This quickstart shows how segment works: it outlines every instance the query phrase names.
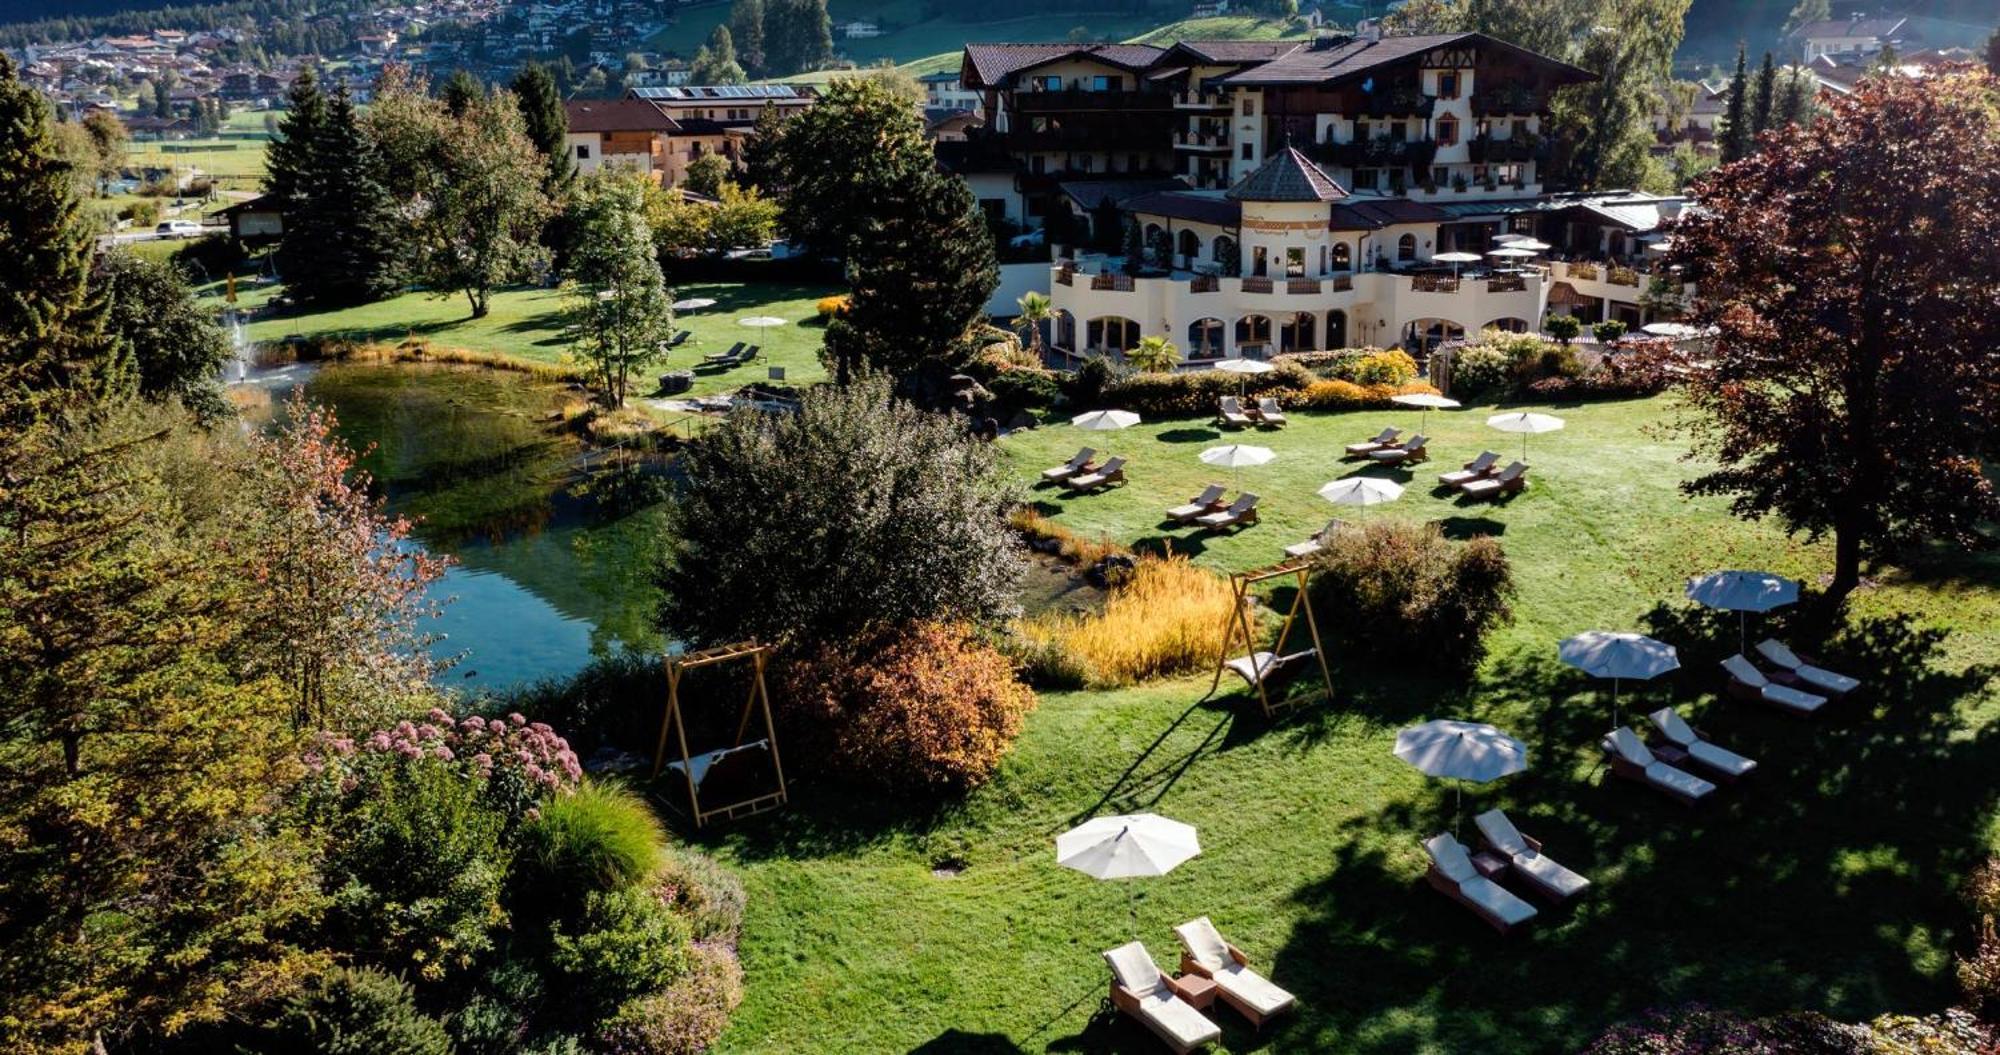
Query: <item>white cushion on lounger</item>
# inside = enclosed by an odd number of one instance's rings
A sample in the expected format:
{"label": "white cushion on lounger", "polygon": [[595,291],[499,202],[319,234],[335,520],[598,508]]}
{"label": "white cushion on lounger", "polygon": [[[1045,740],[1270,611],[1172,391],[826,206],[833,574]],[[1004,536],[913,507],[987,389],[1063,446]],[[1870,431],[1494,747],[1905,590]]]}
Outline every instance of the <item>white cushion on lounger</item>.
{"label": "white cushion on lounger", "polygon": [[1690,756],[1717,771],[1736,777],[1746,776],[1756,768],[1757,762],[1709,742],[1698,740],[1686,747]]}
{"label": "white cushion on lounger", "polygon": [[1738,653],[1721,662],[1724,669],[1735,679],[1749,686],[1760,688],[1770,684],[1769,679],[1744,656]]}
{"label": "white cushion on lounger", "polygon": [[1191,1005],[1180,999],[1169,990],[1163,988],[1158,992],[1141,997],[1139,1013],[1172,1036],[1179,1047],[1191,1048],[1211,1042],[1220,1037],[1222,1029]]}
{"label": "white cushion on lounger", "polygon": [[1218,970],[1234,962],[1225,940],[1216,929],[1209,918],[1204,916],[1176,927],[1176,932],[1192,959],[1198,964],[1210,970]]}
{"label": "white cushion on lounger", "polygon": [[1511,862],[1513,867],[1538,885],[1562,898],[1574,896],[1591,886],[1588,879],[1543,855],[1532,850],[1512,855]]}
{"label": "white cushion on lounger", "polygon": [[1471,879],[1459,882],[1460,893],[1472,902],[1510,926],[1521,923],[1537,915],[1537,910],[1532,905],[1495,883],[1475,874]]}
{"label": "white cushion on lounger", "polygon": [[1628,727],[1621,726],[1612,732],[1611,738],[1614,749],[1624,760],[1637,766],[1646,767],[1658,764],[1656,759],[1651,752]]}
{"label": "white cushion on lounger", "polygon": [[1311,555],[1320,551],[1322,547],[1321,543],[1315,538],[1304,542],[1285,547],[1283,552],[1289,557],[1299,558]]}
{"label": "white cushion on lounger", "polygon": [[1250,969],[1232,961],[1224,967],[1215,970],[1212,976],[1218,987],[1251,1007],[1261,1016],[1268,1016],[1292,1004],[1294,996]]}
{"label": "white cushion on lounger", "polygon": [[1859,680],[1808,664],[1803,664],[1793,671],[1794,675],[1812,687],[1827,693],[1838,695],[1852,691],[1859,686]]}
{"label": "white cushion on lounger", "polygon": [[1673,708],[1667,707],[1652,713],[1649,718],[1669,741],[1679,746],[1686,747],[1700,741],[1700,737]]}
{"label": "white cushion on lounger", "polygon": [[1494,809],[1476,816],[1475,823],[1487,842],[1502,853],[1511,855],[1531,851],[1524,837],[1502,810]]}
{"label": "white cushion on lounger", "polygon": [[1119,984],[1135,994],[1143,996],[1158,991],[1165,991],[1160,972],[1142,942],[1135,941],[1103,954]]}
{"label": "white cushion on lounger", "polygon": [[1716,785],[1685,771],[1657,761],[1645,767],[1645,774],[1648,780],[1663,787],[1672,789],[1688,798],[1700,798],[1714,791]]}
{"label": "white cushion on lounger", "polygon": [[1773,684],[1766,684],[1760,689],[1764,700],[1803,713],[1813,713],[1828,702],[1825,697],[1784,686]]}
{"label": "white cushion on lounger", "polygon": [[1463,886],[1468,880],[1478,878],[1478,873],[1464,847],[1450,833],[1441,833],[1425,842],[1425,848],[1441,873],[1451,880]]}

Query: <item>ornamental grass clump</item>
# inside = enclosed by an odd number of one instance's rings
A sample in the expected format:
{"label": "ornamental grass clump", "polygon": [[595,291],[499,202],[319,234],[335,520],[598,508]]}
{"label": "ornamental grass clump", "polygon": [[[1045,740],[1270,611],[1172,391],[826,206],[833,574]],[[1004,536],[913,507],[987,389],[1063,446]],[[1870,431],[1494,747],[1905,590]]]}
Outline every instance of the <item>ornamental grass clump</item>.
{"label": "ornamental grass clump", "polygon": [[517,903],[543,907],[556,919],[570,914],[588,895],[647,883],[655,874],[668,842],[659,821],[647,804],[636,793],[615,784],[593,781],[582,783],[573,793],[550,801],[523,831],[521,851],[516,862]]}
{"label": "ornamental grass clump", "polygon": [[1094,613],[1047,613],[1022,621],[1019,632],[1032,644],[1061,649],[1087,671],[1091,685],[1123,686],[1203,668],[1214,661],[1220,633],[1234,597],[1227,581],[1194,565],[1185,557],[1146,557],[1139,562],[1128,580],[1111,591],[1102,610]]}

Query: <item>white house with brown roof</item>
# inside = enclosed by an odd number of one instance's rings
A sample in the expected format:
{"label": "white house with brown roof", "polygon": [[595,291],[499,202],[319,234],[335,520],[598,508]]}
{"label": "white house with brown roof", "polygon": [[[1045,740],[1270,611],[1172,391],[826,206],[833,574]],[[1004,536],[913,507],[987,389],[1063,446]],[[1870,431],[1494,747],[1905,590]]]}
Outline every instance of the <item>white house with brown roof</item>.
{"label": "white house with brown roof", "polygon": [[1900,41],[1908,20],[1901,17],[1856,17],[1848,19],[1827,19],[1804,24],[1793,30],[1789,37],[1799,45],[1802,60],[1808,63],[1825,56],[1866,56],[1881,52],[1884,47]]}

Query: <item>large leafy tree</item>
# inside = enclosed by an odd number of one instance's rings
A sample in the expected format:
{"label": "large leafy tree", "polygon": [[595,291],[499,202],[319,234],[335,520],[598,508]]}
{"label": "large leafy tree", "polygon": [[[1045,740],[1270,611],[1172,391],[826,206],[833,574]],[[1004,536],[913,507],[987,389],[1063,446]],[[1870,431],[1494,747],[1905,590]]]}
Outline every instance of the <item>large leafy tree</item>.
{"label": "large leafy tree", "polygon": [[659,577],[665,589],[661,623],[674,638],[703,646],[748,638],[807,647],[848,643],[869,628],[930,619],[991,624],[1012,614],[1025,559],[1000,515],[1017,495],[990,447],[975,440],[955,421],[892,399],[885,381],[871,379],[840,388],[829,386],[809,391],[797,413],[774,415],[747,409],[734,413],[689,446],[681,460],[688,484],[670,509],[669,551]]}
{"label": "large leafy tree", "polygon": [[610,172],[584,181],[572,205],[570,223],[579,236],[570,262],[567,312],[574,354],[590,366],[612,405],[622,407],[634,373],[664,357],[663,342],[671,335],[673,316],[647,215],[646,181],[635,175]]}
{"label": "large leafy tree", "polygon": [[873,221],[882,189],[901,184],[913,170],[934,168],[931,147],[925,142],[923,123],[916,110],[886,86],[870,77],[836,77],[815,107],[783,123],[777,135],[760,120],[757,143],[768,144],[769,157],[753,159],[752,176],[765,189],[783,188],[784,226],[795,239],[825,254],[847,254]]}
{"label": "large leafy tree", "polygon": [[713,85],[742,84],[747,78],[745,70],[739,63],[730,28],[725,24],[718,24],[711,33],[706,44],[699,48],[691,64],[691,78],[696,84]]}
{"label": "large leafy tree", "polygon": [[1929,78],[1871,77],[1809,127],[1780,128],[1759,152],[1710,174],[1694,188],[1703,205],[1676,225],[1673,259],[1697,285],[1696,319],[1720,327],[1713,359],[1688,385],[1700,450],[1720,465],[1686,485],[1689,493],[1727,495],[1741,517],[1773,516],[1807,537],[1833,536],[1835,565],[1827,600],[1836,607],[1859,582],[1864,560],[1888,557],[1901,545],[1934,538],[1973,544],[1979,524],[2000,514],[1983,462],[2000,442],[2000,284],[2000,88],[1986,75],[1956,74]]}
{"label": "large leafy tree", "polygon": [[904,382],[905,392],[927,393],[965,350],[962,338],[979,318],[998,283],[997,263],[988,227],[964,181],[920,167],[877,189],[868,225],[849,249],[848,276],[854,290],[848,310],[828,326],[826,345],[842,384],[863,367],[889,372]]}
{"label": "large leafy tree", "polygon": [[438,295],[464,294],[476,319],[488,314],[492,289],[523,277],[545,257],[538,240],[551,207],[542,185],[543,159],[527,136],[523,116],[510,91],[480,92],[460,118],[445,114],[430,124],[442,134],[435,146],[436,163],[421,191],[425,206],[414,226],[420,273]]}
{"label": "large leafy tree", "polygon": [[1579,43],[1570,47],[1575,63],[1597,74],[1597,82],[1569,87],[1558,94],[1554,120],[1561,134],[1573,144],[1569,175],[1573,184],[1587,188],[1633,186],[1641,181],[1654,138],[1650,119],[1660,86],[1670,81],[1673,57],[1682,39],[1690,0],[1606,0],[1577,31]]}
{"label": "large leafy tree", "polygon": [[765,10],[763,0],[733,0],[728,24],[737,59],[748,73],[755,76],[762,76],[765,63],[765,32],[764,28]]}
{"label": "large leafy tree", "polygon": [[92,279],[103,291],[107,303],[105,321],[111,335],[123,344],[136,366],[138,394],[152,400],[178,399],[205,421],[219,420],[230,412],[221,392],[221,372],[231,355],[230,345],[212,313],[202,309],[185,277],[172,264],[147,260],[121,250],[101,255]]}

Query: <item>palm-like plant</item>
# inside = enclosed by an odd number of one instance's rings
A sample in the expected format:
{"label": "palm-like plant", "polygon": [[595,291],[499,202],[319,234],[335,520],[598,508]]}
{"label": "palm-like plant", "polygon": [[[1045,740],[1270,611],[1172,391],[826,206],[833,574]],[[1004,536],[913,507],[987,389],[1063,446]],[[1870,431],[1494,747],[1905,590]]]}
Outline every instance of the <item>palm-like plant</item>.
{"label": "palm-like plant", "polygon": [[1035,354],[1037,362],[1041,361],[1043,346],[1041,331],[1042,324],[1052,318],[1051,299],[1045,294],[1029,291],[1016,300],[1019,310],[1013,327],[1028,340],[1030,350]]}
{"label": "palm-like plant", "polygon": [[1137,369],[1147,372],[1169,372],[1180,363],[1182,357],[1176,345],[1165,336],[1155,335],[1141,338],[1137,345],[1126,352],[1127,361]]}

